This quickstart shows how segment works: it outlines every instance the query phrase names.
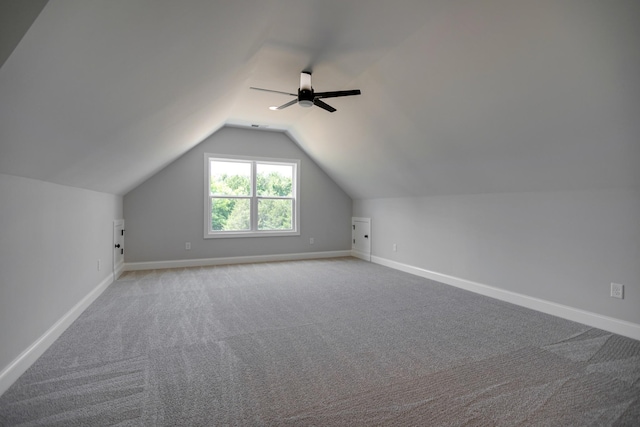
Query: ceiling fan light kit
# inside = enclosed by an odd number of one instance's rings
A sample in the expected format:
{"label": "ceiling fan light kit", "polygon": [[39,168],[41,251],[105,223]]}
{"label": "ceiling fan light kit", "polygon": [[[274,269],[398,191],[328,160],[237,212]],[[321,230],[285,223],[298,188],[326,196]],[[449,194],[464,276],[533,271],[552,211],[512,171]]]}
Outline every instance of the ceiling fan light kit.
{"label": "ceiling fan light kit", "polygon": [[323,98],[327,98],[349,96],[360,95],[361,91],[357,89],[355,90],[324,92],[315,93],[311,84],[311,72],[303,71],[300,77],[300,84],[297,95],[292,93],[254,87],[250,87],[250,89],[283,94],[296,97],[295,99],[280,106],[272,106],[268,108],[271,110],[281,110],[297,103],[301,106],[307,108],[311,107],[315,105],[329,112],[335,112],[336,109],[320,100]]}

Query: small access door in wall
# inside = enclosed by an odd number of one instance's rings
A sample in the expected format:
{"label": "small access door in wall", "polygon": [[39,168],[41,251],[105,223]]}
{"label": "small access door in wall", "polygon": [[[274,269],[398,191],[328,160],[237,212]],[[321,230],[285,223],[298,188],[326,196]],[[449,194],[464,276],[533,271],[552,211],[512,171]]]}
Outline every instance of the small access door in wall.
{"label": "small access door in wall", "polygon": [[116,281],[124,266],[124,220],[115,220],[113,224],[113,271],[114,279]]}
{"label": "small access door in wall", "polygon": [[371,218],[364,218],[352,217],[352,255],[359,258],[367,261],[371,261]]}

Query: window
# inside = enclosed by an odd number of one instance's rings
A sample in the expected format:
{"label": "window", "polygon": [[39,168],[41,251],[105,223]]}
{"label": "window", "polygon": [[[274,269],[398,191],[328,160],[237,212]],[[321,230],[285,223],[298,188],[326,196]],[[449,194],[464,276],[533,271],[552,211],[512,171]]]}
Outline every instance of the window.
{"label": "window", "polygon": [[298,225],[299,221],[299,160],[256,158],[233,156],[220,156],[212,154],[205,154],[205,238],[226,237],[241,237],[299,235]]}

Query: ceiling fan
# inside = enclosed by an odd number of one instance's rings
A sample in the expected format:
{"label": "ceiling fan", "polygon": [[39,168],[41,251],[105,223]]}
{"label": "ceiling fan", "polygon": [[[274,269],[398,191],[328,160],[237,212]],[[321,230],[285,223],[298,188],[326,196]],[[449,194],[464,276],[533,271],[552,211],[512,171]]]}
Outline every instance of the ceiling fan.
{"label": "ceiling fan", "polygon": [[273,110],[281,110],[297,103],[303,107],[310,107],[315,105],[331,113],[337,110],[320,99],[348,96],[361,95],[361,90],[352,90],[325,92],[314,92],[313,88],[311,85],[311,72],[303,71],[300,77],[300,86],[297,94],[273,90],[254,87],[250,87],[250,89],[283,94],[296,97],[297,98],[280,106],[268,107]]}

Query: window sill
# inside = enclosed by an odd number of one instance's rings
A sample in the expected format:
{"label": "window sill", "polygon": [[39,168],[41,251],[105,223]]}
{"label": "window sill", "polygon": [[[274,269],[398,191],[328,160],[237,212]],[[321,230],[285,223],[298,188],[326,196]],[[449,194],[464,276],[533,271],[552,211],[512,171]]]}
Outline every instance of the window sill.
{"label": "window sill", "polygon": [[247,232],[231,232],[209,233],[204,235],[204,239],[231,238],[244,238],[251,237],[249,238],[260,237],[272,237],[295,236],[299,236],[301,232],[297,231],[267,231],[261,232],[249,231]]}

